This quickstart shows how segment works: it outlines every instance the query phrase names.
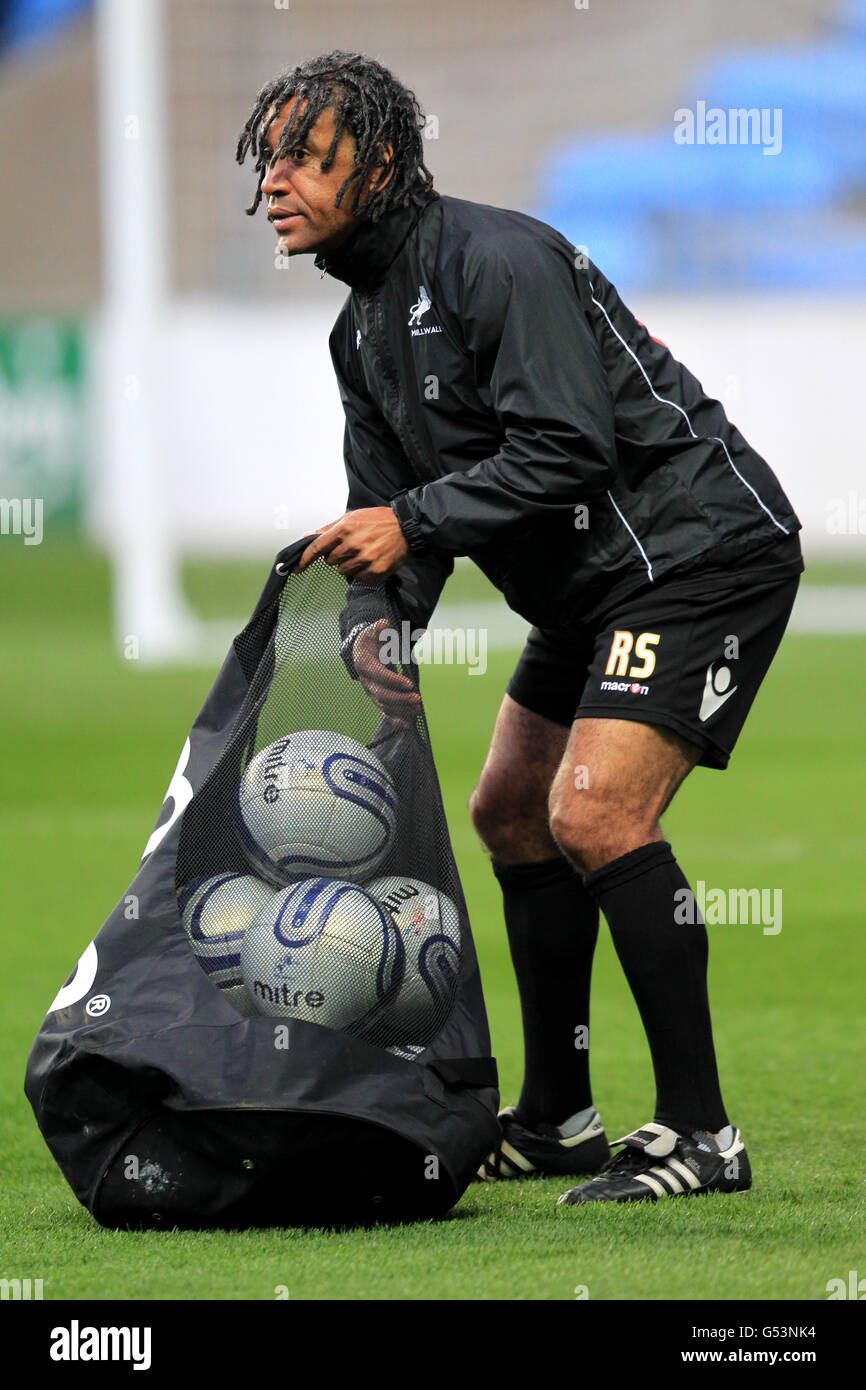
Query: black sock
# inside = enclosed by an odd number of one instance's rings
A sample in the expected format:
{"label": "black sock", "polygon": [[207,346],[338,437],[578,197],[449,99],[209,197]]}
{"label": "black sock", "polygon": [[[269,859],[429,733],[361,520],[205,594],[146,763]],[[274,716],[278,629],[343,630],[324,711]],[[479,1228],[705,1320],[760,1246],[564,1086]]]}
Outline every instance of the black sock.
{"label": "black sock", "polygon": [[583,887],[581,877],[562,856],[543,862],[512,866],[492,865],[502,888],[507,934],[520,997],[525,1049],[524,1083],[516,1109],[520,1120],[531,1128],[540,1122],[558,1124],[591,1104],[588,1042],[590,975],[598,928],[598,908]]}
{"label": "black sock", "polygon": [[647,844],[622,856],[584,877],[584,885],[606,916],[618,956],[640,1012],[650,1048],[656,1078],[656,1121],[685,1134],[698,1130],[716,1132],[728,1124],[719,1085],[707,991],[708,938],[699,912],[693,925],[676,922],[675,909],[684,899],[674,894],[691,890],[666,841]]}

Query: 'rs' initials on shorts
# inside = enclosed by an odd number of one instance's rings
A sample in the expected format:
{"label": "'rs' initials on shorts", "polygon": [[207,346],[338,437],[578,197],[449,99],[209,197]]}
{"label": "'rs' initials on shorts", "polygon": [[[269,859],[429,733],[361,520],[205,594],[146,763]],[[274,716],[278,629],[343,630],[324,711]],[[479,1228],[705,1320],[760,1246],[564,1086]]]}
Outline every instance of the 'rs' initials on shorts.
{"label": "'rs' initials on shorts", "polygon": [[[517,703],[547,719],[566,726],[579,717],[627,719],[666,726],[703,749],[698,765],[724,769],[786,628],[799,585],[800,574],[774,575],[772,566],[748,571],[709,569],[689,574],[672,574],[617,603],[613,610],[574,634],[533,627],[506,691]],[[779,552],[781,557],[795,553],[791,538]]]}

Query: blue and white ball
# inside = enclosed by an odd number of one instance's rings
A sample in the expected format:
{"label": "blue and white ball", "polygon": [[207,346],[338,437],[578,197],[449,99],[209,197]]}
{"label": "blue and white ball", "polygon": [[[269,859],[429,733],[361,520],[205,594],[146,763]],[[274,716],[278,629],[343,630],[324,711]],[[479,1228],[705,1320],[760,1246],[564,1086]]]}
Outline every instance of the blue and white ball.
{"label": "blue and white ball", "polygon": [[375,878],[365,888],[388,912],[404,946],[406,959],[402,987],[388,1010],[388,1023],[394,1043],[412,1051],[419,1045],[429,1043],[445,1022],[456,1000],[460,966],[461,938],[459,914],[453,900],[418,878],[391,875]]}
{"label": "blue and white ball", "polygon": [[276,895],[270,885],[255,877],[232,872],[198,879],[182,891],[179,898],[183,925],[193,952],[212,983],[218,987],[241,1014],[250,1016],[256,1012],[241,975],[240,951],[245,932],[260,909]]}
{"label": "blue and white ball", "polygon": [[319,877],[311,878],[274,895],[274,899],[259,912],[246,932],[241,949],[241,975],[259,1013],[294,1018],[367,1037],[375,1032],[376,1022],[400,988],[404,965],[403,945],[388,912],[360,887],[348,881]]}
{"label": "blue and white ball", "polygon": [[362,743],[333,731],[309,730],[289,734],[264,747],[246,766],[238,790],[238,822],[243,850],[255,872],[280,887],[314,874],[361,883],[380,868],[392,847],[397,825],[397,797],[391,777],[379,759]]}

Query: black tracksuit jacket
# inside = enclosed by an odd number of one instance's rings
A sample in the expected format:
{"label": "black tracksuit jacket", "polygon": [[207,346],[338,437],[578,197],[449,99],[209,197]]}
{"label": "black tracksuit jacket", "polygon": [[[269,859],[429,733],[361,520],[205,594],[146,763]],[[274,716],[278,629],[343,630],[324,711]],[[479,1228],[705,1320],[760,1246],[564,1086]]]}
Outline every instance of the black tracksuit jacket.
{"label": "black tracksuit jacket", "polygon": [[[763,558],[799,554],[798,519],[774,474],[685,367],[638,322],[600,271],[556,230],[524,214],[433,193],[425,206],[391,211],[374,223],[364,222],[340,248],[316,257],[316,266],[352,287],[329,339],[345,415],[345,463],[349,484],[348,509],[393,504],[411,553],[399,572],[401,606],[414,627],[425,627],[457,555],[469,556],[503,593],[510,607],[540,628],[573,631],[590,620],[595,610],[672,572],[714,564],[750,569]],[[355,582],[342,620],[343,632],[380,615],[375,590]]]}

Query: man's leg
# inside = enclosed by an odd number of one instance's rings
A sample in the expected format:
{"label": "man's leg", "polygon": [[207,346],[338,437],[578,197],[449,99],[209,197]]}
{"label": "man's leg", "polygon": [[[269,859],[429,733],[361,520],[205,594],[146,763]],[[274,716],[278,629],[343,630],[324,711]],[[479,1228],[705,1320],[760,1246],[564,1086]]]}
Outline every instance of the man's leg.
{"label": "man's leg", "polygon": [[728,1123],[719,1087],[707,993],[707,935],[688,885],[661,833],[659,817],[696,761],[707,767],[724,768],[783,634],[797,590],[798,575],[770,576],[758,569],[705,571],[699,578],[671,579],[619,605],[598,630],[572,733],[551,795],[551,830],[562,851],[584,874],[584,885],[603,911],[647,1033],[656,1077],[656,1118],[632,1133],[602,1174],[559,1199],[568,1203],[643,1200],[702,1191],[745,1191],[752,1176],[739,1130]]}
{"label": "man's leg", "polygon": [[569,728],[537,715],[505,695],[497,720],[490,750],[470,805],[473,822],[493,861],[493,868],[501,885],[507,933],[521,1001],[525,1052],[524,1082],[517,1108],[517,1118],[531,1129],[542,1123],[557,1125],[592,1106],[589,1074],[588,1037],[590,974],[598,927],[598,907],[584,889],[581,876],[562,855],[549,830],[548,807],[550,788],[568,741]]}
{"label": "man's leg", "polygon": [[722,1131],[728,1124],[719,1087],[707,992],[707,935],[703,923],[681,924],[676,919],[677,895],[689,886],[661,832],[659,817],[699,757],[700,749],[666,728],[623,719],[578,718],[550,792],[551,831],[562,852],[585,874],[584,885],[605,914],[617,952],[638,1007],[647,1035],[656,1077],[656,1123],[681,1133]]}

